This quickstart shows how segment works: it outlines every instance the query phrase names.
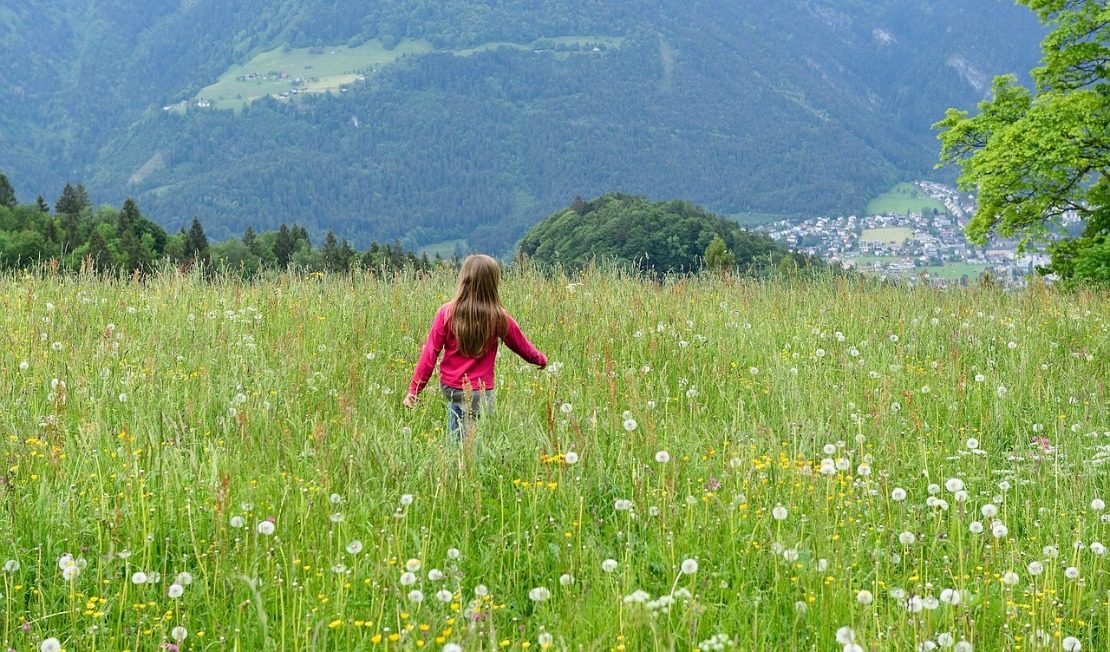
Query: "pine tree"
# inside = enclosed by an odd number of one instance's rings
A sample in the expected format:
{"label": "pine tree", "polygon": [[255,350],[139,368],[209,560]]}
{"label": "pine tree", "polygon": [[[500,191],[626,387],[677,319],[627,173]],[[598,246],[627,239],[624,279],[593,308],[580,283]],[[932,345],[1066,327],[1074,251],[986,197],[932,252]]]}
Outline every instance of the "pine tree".
{"label": "pine tree", "polygon": [[341,271],[338,256],[338,241],[333,232],[329,230],[326,235],[321,254],[325,271],[332,272],[337,272]]}
{"label": "pine tree", "polygon": [[83,185],[79,184],[75,187],[71,184],[67,182],[61,195],[55,205],[55,212],[59,214],[80,215],[80,213],[91,206],[87,193]]}
{"label": "pine tree", "polygon": [[128,232],[135,232],[142,219],[141,215],[136,204],[132,198],[125,199],[125,201],[120,212],[117,217],[117,233],[121,238]]}
{"label": "pine tree", "polygon": [[296,244],[292,236],[290,229],[283,222],[280,226],[275,238],[274,245],[274,253],[278,267],[282,269],[288,268]]}
{"label": "pine tree", "polygon": [[312,244],[309,236],[305,228],[299,224],[295,224],[292,228],[292,233],[294,244],[301,241],[305,242],[310,248]]}
{"label": "pine tree", "polygon": [[55,245],[60,243],[63,237],[60,231],[57,220],[50,218],[45,218],[42,229],[43,235],[46,241],[47,242]]}
{"label": "pine tree", "polygon": [[107,270],[112,266],[113,258],[107,243],[99,231],[93,229],[88,241],[88,252],[87,256],[91,259],[94,271],[103,272]]}
{"label": "pine tree", "polygon": [[50,210],[49,206],[41,194],[37,196],[36,203],[36,207],[39,212],[45,215],[50,215]]}
{"label": "pine tree", "polygon": [[80,230],[80,223],[77,215],[70,213],[58,213],[63,225],[63,240],[64,250],[68,252],[72,251],[79,247],[82,242]]}
{"label": "pine tree", "polygon": [[187,257],[200,263],[206,266],[211,265],[211,258],[208,240],[200,222],[195,216],[186,236],[184,249]]}
{"label": "pine tree", "polygon": [[0,173],[0,206],[13,207],[17,205],[17,201],[15,193],[7,177],[2,173]]}
{"label": "pine tree", "polygon": [[142,270],[146,268],[151,261],[144,247],[139,235],[132,229],[124,231],[120,239],[120,248],[125,260],[126,271]]}
{"label": "pine tree", "polygon": [[243,243],[249,251],[257,257],[262,258],[262,244],[259,240],[258,234],[255,233],[253,228],[248,225],[243,233]]}
{"label": "pine tree", "polygon": [[357,253],[346,239],[343,239],[340,244],[338,255],[339,257],[340,265],[343,271],[350,271],[352,267],[356,265],[357,257]]}

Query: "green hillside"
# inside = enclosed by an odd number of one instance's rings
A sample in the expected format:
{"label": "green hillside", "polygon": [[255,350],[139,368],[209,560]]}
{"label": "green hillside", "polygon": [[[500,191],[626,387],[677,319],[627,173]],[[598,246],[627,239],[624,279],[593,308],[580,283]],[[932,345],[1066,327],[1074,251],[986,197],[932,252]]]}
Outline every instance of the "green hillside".
{"label": "green hillside", "polygon": [[[593,262],[618,262],[639,270],[656,274],[698,272],[706,266],[707,251],[714,240],[719,240],[730,261],[722,266],[746,270],[753,267],[769,268],[792,255],[765,236],[746,231],[734,222],[718,217],[691,203],[682,201],[652,202],[642,197],[609,194],[588,202],[578,199],[568,208],[554,213],[530,229],[521,240],[519,253],[533,261],[547,266],[557,265],[570,270],[580,269]],[[804,265],[807,261],[799,257],[796,262]]]}
{"label": "green hillside", "polygon": [[[318,235],[330,229],[357,242],[399,239],[411,247],[463,238],[476,247],[507,252],[529,226],[575,197],[619,191],[656,197],[685,196],[719,213],[795,215],[860,210],[867,201],[901,179],[928,176],[937,151],[930,126],[948,106],[971,106],[986,93],[985,82],[995,73],[1026,70],[1036,61],[1040,29],[1026,10],[991,0],[772,3],[768,5],[630,2],[460,2],[215,0],[208,2],[59,0],[39,6],[11,4],[0,15],[1,166],[22,194],[81,178],[95,201],[117,204],[132,195],[164,226],[175,229],[197,215],[219,237],[297,220]],[[276,79],[245,78],[277,71]],[[216,106],[197,107],[198,97]]]}

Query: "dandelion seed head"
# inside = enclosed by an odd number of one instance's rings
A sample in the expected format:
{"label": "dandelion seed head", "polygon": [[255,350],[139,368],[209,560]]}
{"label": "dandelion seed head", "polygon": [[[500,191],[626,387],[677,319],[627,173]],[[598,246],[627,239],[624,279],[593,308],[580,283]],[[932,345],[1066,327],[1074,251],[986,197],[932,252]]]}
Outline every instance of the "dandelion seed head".
{"label": "dandelion seed head", "polygon": [[548,600],[551,596],[550,590],[543,586],[533,588],[529,591],[528,598],[534,602],[542,602]]}

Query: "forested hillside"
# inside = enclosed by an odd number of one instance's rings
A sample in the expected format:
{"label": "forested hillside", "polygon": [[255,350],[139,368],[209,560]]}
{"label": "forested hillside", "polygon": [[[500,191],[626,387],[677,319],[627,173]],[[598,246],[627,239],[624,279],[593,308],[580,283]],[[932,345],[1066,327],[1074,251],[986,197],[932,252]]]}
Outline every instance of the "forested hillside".
{"label": "forested hillside", "polygon": [[[199,216],[216,238],[298,221],[316,235],[331,230],[358,243],[399,238],[410,247],[459,237],[485,249],[507,251],[528,227],[578,194],[594,196],[613,191],[690,199],[721,213],[807,214],[855,209],[896,179],[928,174],[938,149],[929,127],[948,106],[973,106],[996,73],[1026,70],[1036,61],[1040,30],[1027,11],[1000,0],[885,1],[799,0],[772,3],[648,2],[403,2],[212,0],[93,3],[89,0],[57,0],[0,6],[0,164],[20,193],[84,179],[94,202],[119,203],[134,195],[152,218],[173,230]],[[370,71],[346,92],[261,100],[237,111],[196,108],[197,95],[233,66],[274,48],[314,47],[323,53],[376,40],[388,50],[406,39],[423,39],[431,50]],[[589,37],[620,39],[620,46],[590,48]],[[573,45],[537,46],[538,40],[574,36]],[[190,101],[188,111],[162,109]]]}
{"label": "forested hillside", "polygon": [[578,270],[591,263],[613,261],[625,264],[634,269],[660,276],[668,274],[698,272],[708,268],[724,272],[739,271],[763,273],[780,265],[786,268],[818,267],[821,263],[789,252],[764,235],[748,232],[733,222],[712,214],[697,206],[684,201],[652,202],[642,197],[619,194],[609,194],[587,202],[577,197],[568,208],[554,213],[530,229],[520,241],[519,254],[542,265],[557,265],[568,270]]}

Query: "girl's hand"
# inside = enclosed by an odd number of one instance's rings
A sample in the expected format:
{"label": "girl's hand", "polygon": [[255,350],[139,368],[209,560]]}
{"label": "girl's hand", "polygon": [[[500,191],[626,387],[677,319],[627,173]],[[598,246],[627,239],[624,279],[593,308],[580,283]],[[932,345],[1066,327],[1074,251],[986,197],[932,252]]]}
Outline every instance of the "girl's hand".
{"label": "girl's hand", "polygon": [[403,402],[404,407],[412,409],[415,405],[418,399],[417,395],[412,393],[408,393],[404,399]]}

